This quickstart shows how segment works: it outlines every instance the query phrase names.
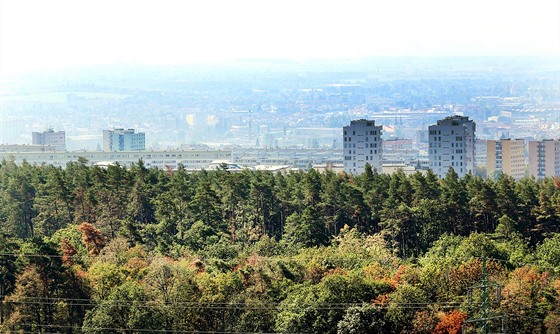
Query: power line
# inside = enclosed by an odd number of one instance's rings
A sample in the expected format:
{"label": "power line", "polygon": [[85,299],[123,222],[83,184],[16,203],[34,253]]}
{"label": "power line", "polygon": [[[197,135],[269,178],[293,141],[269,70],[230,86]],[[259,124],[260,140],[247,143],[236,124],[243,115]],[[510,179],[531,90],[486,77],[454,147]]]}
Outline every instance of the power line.
{"label": "power line", "polygon": [[[436,306],[443,309],[451,309],[459,307],[462,303],[445,303],[441,304],[437,303],[406,303],[381,305],[375,304],[369,304],[366,302],[346,303],[342,304],[332,303],[321,303],[319,302],[314,305],[307,304],[303,305],[288,305],[280,303],[266,303],[268,306],[246,304],[240,303],[216,303],[194,302],[187,304],[164,303],[153,301],[113,301],[107,300],[99,303],[91,302],[71,302],[66,305],[71,306],[96,307],[98,306],[121,307],[134,305],[137,308],[148,308],[185,309],[246,310],[273,310],[277,311],[290,310],[299,310],[312,308],[316,310],[345,310],[351,307],[357,307],[366,304],[378,309],[424,309],[430,306]],[[52,305],[56,302],[40,301],[17,301],[5,300],[4,303],[18,305],[18,304],[27,305]],[[59,300],[61,303],[65,300]]]}
{"label": "power line", "polygon": [[[103,302],[107,301],[126,302],[130,302],[130,300],[120,300],[104,299],[80,298],[49,297],[31,296],[23,296],[22,299],[36,299],[41,300],[64,301],[96,301]],[[205,303],[206,304],[229,304],[227,305],[236,304],[240,304],[245,305],[248,303],[240,302],[203,302],[181,301],[175,301],[175,302],[191,304]],[[410,303],[395,303],[401,305],[430,305],[434,303],[429,302],[412,302]],[[351,305],[356,303],[330,303],[327,304],[336,305]],[[457,304],[461,302],[454,302],[450,301],[448,302],[442,302],[437,304]],[[151,302],[154,300],[134,300],[140,302]],[[0,295],[0,297],[8,297],[11,295]]]}
{"label": "power line", "polygon": [[[116,327],[87,326],[84,325],[80,326],[65,325],[43,324],[17,323],[16,326],[22,326],[46,328],[60,328],[86,330],[127,330],[139,332],[164,333],[181,333],[204,334],[214,333],[219,334],[246,334],[253,333],[255,332],[233,331],[211,331],[189,330],[165,329],[152,329],[138,328]],[[508,316],[525,318],[541,322],[545,319],[513,314],[507,314]],[[18,333],[37,333],[32,331],[18,331]],[[59,332],[43,332],[43,334],[53,334]],[[262,334],[276,334],[276,332],[265,332]],[[502,317],[492,317],[497,319]],[[304,334],[303,332],[298,334]]]}
{"label": "power line", "polygon": [[[515,317],[524,318],[528,319],[535,320],[542,322],[546,321],[545,320],[544,318],[539,318],[533,317],[517,314],[507,314],[508,316]],[[552,313],[555,314],[560,314],[558,313]]]}
{"label": "power line", "polygon": [[[16,325],[21,326],[25,326],[45,328],[64,328],[69,329],[92,330],[113,330],[111,331],[123,330],[140,332],[155,333],[182,333],[205,334],[213,333],[220,334],[253,334],[254,332],[215,331],[184,330],[164,329],[150,329],[138,328],[116,327],[82,326],[61,325],[51,324],[36,324],[22,323]],[[266,332],[262,334],[277,334],[274,332]],[[306,334],[304,333],[296,333],[299,334]]]}
{"label": "power line", "polygon": [[501,286],[497,283],[489,281],[487,274],[487,259],[482,257],[482,276],[480,284],[472,286],[469,290],[469,295],[472,290],[477,289],[481,289],[481,303],[479,307],[482,313],[482,316],[476,316],[466,320],[463,324],[462,332],[465,333],[465,329],[468,324],[482,323],[482,329],[484,334],[488,334],[490,321],[501,319],[502,321],[501,332],[505,332],[504,321],[505,317],[502,315],[490,315],[490,306],[488,290],[490,288],[496,288],[496,295],[499,301],[501,298]]}

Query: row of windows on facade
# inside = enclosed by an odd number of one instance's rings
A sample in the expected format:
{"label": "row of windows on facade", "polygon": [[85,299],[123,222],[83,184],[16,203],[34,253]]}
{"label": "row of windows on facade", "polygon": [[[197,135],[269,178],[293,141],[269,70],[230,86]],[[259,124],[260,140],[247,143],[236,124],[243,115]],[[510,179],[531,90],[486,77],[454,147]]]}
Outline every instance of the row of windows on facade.
{"label": "row of windows on facade", "polygon": [[[344,148],[356,148],[356,144],[355,143],[349,144],[351,143],[345,143],[344,146]],[[377,143],[371,143],[368,145],[367,143],[365,146],[365,148],[371,147],[369,148],[375,148],[377,147]]]}
{"label": "row of windows on facade", "polygon": [[[345,156],[345,160],[356,160],[357,155],[354,155],[357,153],[353,152],[354,156]],[[366,155],[365,158],[366,161],[374,161],[375,159],[375,157],[374,156],[370,156]],[[370,151],[370,154],[377,154],[377,150],[372,151],[374,152]],[[350,151],[348,154],[352,154]],[[358,154],[358,156],[361,155],[363,154]],[[354,159],[351,158],[353,157]]]}
{"label": "row of windows on facade", "polygon": [[[344,141],[346,142],[346,141],[350,142],[352,141],[352,137],[344,137]],[[379,137],[373,137],[373,141],[377,142],[378,141],[377,138]],[[367,142],[369,141],[369,137],[365,137],[365,141]]]}
{"label": "row of windows on facade", "polygon": [[[438,155],[438,156],[435,157],[435,159],[429,158],[432,160],[442,160],[442,155]],[[455,160],[454,157],[455,157],[454,155],[444,154],[443,155],[444,156],[451,156],[451,160]],[[463,156],[461,155],[460,155],[458,160],[463,160]],[[467,158],[466,160],[468,160]]]}
{"label": "row of windows on facade", "polygon": [[[429,134],[432,135],[442,135],[441,130],[429,130]],[[453,135],[458,134],[454,131],[456,130],[451,130],[451,133],[449,134]],[[446,135],[445,131],[444,130],[444,135]],[[461,133],[464,131],[460,131]]]}
{"label": "row of windows on facade", "polygon": [[461,166],[463,166],[463,162],[462,161],[460,162],[453,162],[451,163],[452,167]]}
{"label": "row of windows on facade", "polygon": [[[375,130],[369,130],[369,135],[377,135],[377,131]],[[364,135],[368,136],[368,131],[367,129],[364,133]],[[352,131],[352,135],[356,135],[356,131],[354,131],[356,130]],[[345,137],[347,135],[347,131],[345,129],[344,133]],[[358,135],[360,135],[359,133]]]}
{"label": "row of windows on facade", "polygon": [[[452,167],[456,167],[463,166],[463,162],[452,162],[451,165]],[[437,162],[430,162],[430,166],[435,166],[433,167],[437,166],[441,167],[441,161]],[[461,170],[462,172],[462,169]]]}
{"label": "row of windows on facade", "polygon": [[[431,148],[432,147],[442,147],[441,143],[429,143],[429,147]],[[452,148],[457,147],[463,147],[463,143],[453,143],[452,141],[451,146]]]}
{"label": "row of windows on facade", "polygon": [[[524,159],[524,154],[511,154],[511,160],[515,160]],[[495,157],[495,159],[500,160],[503,155],[504,154],[499,154],[499,152],[496,152]]]}
{"label": "row of windows on facade", "polygon": [[[436,154],[438,153],[437,149],[430,149],[429,152],[429,154]],[[456,152],[454,153],[459,153],[459,154],[463,153],[463,150],[462,149],[453,150]],[[450,152],[453,153],[453,152],[454,151]]]}
{"label": "row of windows on facade", "polygon": [[[352,165],[352,167],[356,167],[356,162],[353,162]],[[351,166],[348,164],[347,166],[345,162],[345,167]],[[357,169],[354,169],[354,173],[356,170]]]}
{"label": "row of windows on facade", "polygon": [[[441,136],[434,136],[431,141],[442,141]],[[463,141],[463,137],[461,136],[456,136],[455,139],[455,141]],[[445,137],[444,138],[445,140]]]}

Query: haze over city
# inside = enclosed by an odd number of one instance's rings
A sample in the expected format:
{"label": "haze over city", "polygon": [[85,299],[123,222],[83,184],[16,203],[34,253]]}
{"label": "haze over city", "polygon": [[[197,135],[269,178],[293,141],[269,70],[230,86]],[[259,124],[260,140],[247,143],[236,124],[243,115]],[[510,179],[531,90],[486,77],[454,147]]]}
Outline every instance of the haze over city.
{"label": "haze over city", "polygon": [[2,75],[98,64],[172,64],[209,63],[246,59],[353,59],[375,56],[462,56],[546,55],[559,57],[560,52],[560,4],[553,0],[519,1],[444,1],[440,0],[371,2],[367,1],[261,1],[251,0],[229,1],[106,1],[35,1],[31,0],[13,1],[2,0],[0,4],[0,70]]}
{"label": "haze over city", "polygon": [[[232,150],[231,161],[249,166],[268,161],[308,168],[317,163],[342,163],[342,127],[357,119],[372,119],[382,126],[384,140],[411,140],[410,152],[384,156],[384,163],[428,161],[424,132],[435,122],[447,116],[464,115],[477,123],[476,139],[484,140],[508,137],[538,140],[553,137],[559,126],[560,6],[557,1],[516,2],[492,1],[449,2],[433,1],[396,1],[391,3],[308,1],[303,2],[219,1],[200,2],[166,1],[157,4],[146,1],[53,1],[2,1],[0,13],[0,141],[4,151],[30,149],[19,146],[35,143],[43,131],[62,131],[64,145],[53,145],[58,149],[73,151],[112,151],[102,134],[109,130],[122,128],[146,135],[138,149],[161,150],[193,148]],[[319,149],[325,151],[312,157],[278,157],[270,153],[255,162],[253,149]],[[486,160],[478,159],[482,169]]]}

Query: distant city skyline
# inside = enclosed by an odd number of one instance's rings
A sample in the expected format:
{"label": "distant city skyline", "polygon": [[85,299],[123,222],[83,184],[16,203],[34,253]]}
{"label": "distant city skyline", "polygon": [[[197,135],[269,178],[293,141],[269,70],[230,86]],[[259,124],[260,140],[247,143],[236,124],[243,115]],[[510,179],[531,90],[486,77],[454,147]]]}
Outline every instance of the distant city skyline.
{"label": "distant city skyline", "polygon": [[261,1],[251,0],[229,1],[88,1],[10,1],[0,0],[0,75],[56,69],[75,66],[102,64],[181,64],[223,62],[247,58],[312,59],[359,58],[373,56],[445,56],[560,55],[560,2],[555,0],[519,1],[441,1],[437,0],[380,2],[362,1]]}

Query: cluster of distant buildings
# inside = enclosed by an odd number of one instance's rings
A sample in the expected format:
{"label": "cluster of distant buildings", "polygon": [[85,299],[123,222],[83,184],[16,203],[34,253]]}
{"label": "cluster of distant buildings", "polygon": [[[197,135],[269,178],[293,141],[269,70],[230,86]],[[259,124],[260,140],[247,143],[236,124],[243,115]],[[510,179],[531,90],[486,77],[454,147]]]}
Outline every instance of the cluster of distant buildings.
{"label": "cluster of distant buildings", "polygon": [[382,139],[383,125],[376,125],[375,120],[360,119],[351,121],[349,125],[343,127],[343,151],[334,155],[332,150],[310,149],[281,149],[265,152],[254,149],[240,149],[235,152],[230,150],[184,149],[158,151],[145,149],[145,133],[129,129],[119,128],[103,131],[103,148],[96,151],[67,152],[65,144],[65,132],[49,129],[43,132],[32,132],[32,145],[0,145],[0,158],[8,158],[18,162],[26,161],[32,164],[52,164],[56,166],[64,166],[80,157],[86,158],[90,163],[103,166],[116,163],[128,166],[142,159],[147,167],[167,169],[175,169],[182,164],[188,171],[228,166],[233,172],[245,168],[286,172],[295,169],[309,169],[341,171],[356,175],[363,173],[367,164],[383,173],[392,173],[399,169],[407,173],[430,169],[440,177],[444,177],[451,167],[461,177],[478,173],[477,169],[484,160],[487,175],[508,174],[517,180],[530,175],[538,179],[560,175],[560,139],[528,140],[522,139],[476,140],[476,123],[463,115],[448,116],[428,127],[426,153],[428,159],[407,160],[402,157],[415,155],[411,139]]}
{"label": "cluster of distant buildings", "polygon": [[[65,131],[54,131],[51,127],[45,131],[41,132],[32,132],[32,145],[0,145],[0,152],[4,151],[19,152],[61,152],[66,151],[66,135]],[[103,131],[103,151],[107,152],[128,151],[141,151],[145,150],[145,132],[137,132],[133,129],[116,128],[116,129]]]}
{"label": "cluster of distant buildings", "polygon": [[230,160],[232,151],[210,150],[177,150],[157,151],[145,149],[145,132],[136,133],[134,129],[120,129],[103,130],[103,150],[93,151],[66,151],[64,141],[65,135],[64,131],[54,131],[50,129],[41,133],[33,132],[32,137],[34,142],[30,145],[0,145],[0,158],[13,159],[17,164],[26,161],[31,164],[48,164],[63,167],[70,162],[74,162],[81,158],[87,159],[89,163],[104,167],[117,163],[123,166],[129,166],[142,160],[147,168],[175,169],[182,165],[189,170],[196,170],[207,169],[213,162],[221,160]]}
{"label": "cluster of distant buildings", "polygon": [[[528,153],[526,158],[526,143],[524,139],[486,140],[486,162],[487,176],[496,173],[505,173],[516,179],[521,179],[527,175],[539,178],[555,176],[560,176],[560,139],[552,139],[528,141]],[[476,136],[476,123],[467,117],[455,115],[444,118],[428,128],[428,166],[438,177],[444,177],[451,167],[461,177],[476,173],[476,156],[475,152]],[[351,121],[350,125],[343,127],[343,147],[344,171],[353,174],[360,174],[364,172],[366,163],[380,171],[385,171],[388,166],[384,164],[382,138],[382,126],[376,125],[374,120],[362,119]],[[403,168],[409,167],[408,169],[414,171],[419,168],[404,165]]]}

